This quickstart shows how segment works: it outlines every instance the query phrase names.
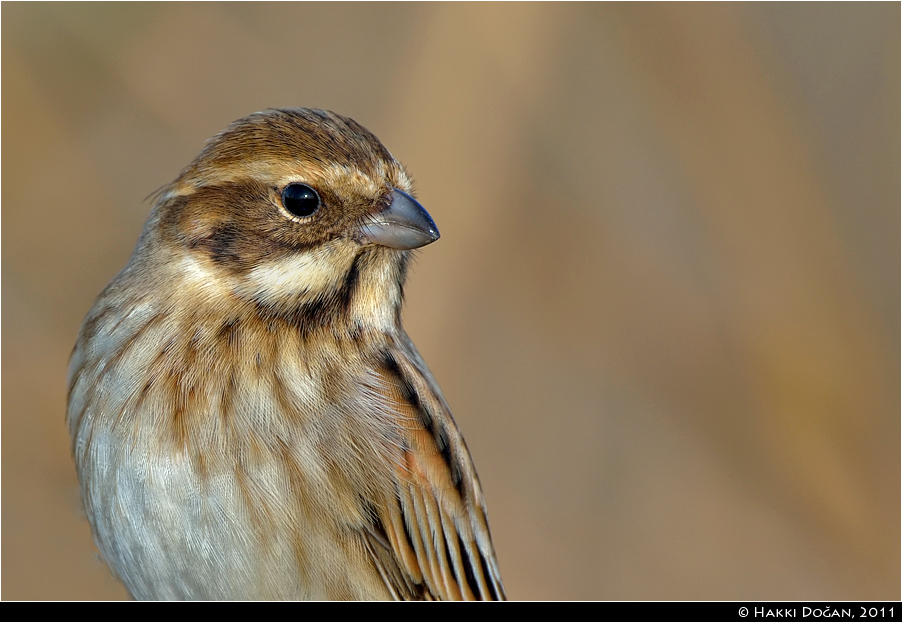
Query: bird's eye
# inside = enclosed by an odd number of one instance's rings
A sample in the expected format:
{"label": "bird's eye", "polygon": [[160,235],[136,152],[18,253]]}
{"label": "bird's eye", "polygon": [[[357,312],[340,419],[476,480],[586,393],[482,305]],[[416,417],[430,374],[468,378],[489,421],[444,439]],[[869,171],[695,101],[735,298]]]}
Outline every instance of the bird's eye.
{"label": "bird's eye", "polygon": [[320,197],[314,189],[304,184],[298,183],[291,183],[285,187],[282,193],[282,203],[285,209],[291,214],[301,218],[310,216],[317,211],[321,204]]}

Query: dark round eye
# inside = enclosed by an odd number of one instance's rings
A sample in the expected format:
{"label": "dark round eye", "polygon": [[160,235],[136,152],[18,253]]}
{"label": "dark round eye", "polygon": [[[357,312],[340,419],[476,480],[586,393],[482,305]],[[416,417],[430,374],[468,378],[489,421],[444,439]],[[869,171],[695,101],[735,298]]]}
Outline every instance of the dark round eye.
{"label": "dark round eye", "polygon": [[307,185],[299,183],[293,183],[286,186],[282,192],[282,202],[285,209],[291,214],[298,217],[306,217],[311,215],[317,211],[320,206],[320,198],[316,191]]}

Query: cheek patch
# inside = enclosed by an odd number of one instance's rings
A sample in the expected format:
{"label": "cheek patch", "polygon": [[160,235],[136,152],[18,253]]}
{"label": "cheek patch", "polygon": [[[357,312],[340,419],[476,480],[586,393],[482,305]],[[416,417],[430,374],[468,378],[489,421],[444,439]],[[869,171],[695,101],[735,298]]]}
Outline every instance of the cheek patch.
{"label": "cheek patch", "polygon": [[337,240],[308,249],[272,259],[265,259],[257,266],[248,271],[241,279],[236,292],[241,297],[252,299],[260,303],[277,306],[281,303],[292,301],[311,301],[339,289],[353,263],[356,245],[343,240]]}

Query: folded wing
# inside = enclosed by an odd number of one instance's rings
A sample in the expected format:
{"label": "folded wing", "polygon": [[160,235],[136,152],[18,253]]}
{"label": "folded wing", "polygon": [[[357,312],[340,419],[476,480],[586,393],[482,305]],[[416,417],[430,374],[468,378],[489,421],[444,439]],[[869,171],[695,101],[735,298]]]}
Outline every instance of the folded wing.
{"label": "folded wing", "polygon": [[466,446],[438,389],[413,346],[408,340],[399,350],[386,354],[376,373],[380,399],[399,419],[401,459],[396,467],[396,497],[369,509],[372,521],[364,537],[370,556],[393,595],[400,599],[474,600],[501,600],[505,598],[488,526],[482,492]]}

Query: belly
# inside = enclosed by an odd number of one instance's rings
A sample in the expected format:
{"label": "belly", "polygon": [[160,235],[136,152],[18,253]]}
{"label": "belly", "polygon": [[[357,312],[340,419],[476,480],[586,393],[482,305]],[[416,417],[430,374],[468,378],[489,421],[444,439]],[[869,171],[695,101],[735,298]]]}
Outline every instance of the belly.
{"label": "belly", "polygon": [[354,526],[337,522],[324,506],[321,492],[299,490],[297,481],[270,460],[245,460],[226,466],[199,462],[184,456],[166,459],[153,455],[151,447],[125,446],[97,438],[81,472],[93,474],[82,481],[85,504],[98,547],[107,562],[135,599],[262,600],[289,599],[383,599],[390,598]]}

